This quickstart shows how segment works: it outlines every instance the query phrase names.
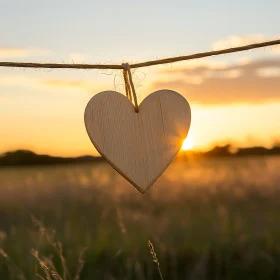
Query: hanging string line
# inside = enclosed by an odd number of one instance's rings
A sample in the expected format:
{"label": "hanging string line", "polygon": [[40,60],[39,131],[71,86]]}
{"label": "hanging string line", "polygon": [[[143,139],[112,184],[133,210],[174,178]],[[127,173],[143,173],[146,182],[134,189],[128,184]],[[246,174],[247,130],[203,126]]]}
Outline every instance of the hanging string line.
{"label": "hanging string line", "polygon": [[132,101],[131,90],[130,83],[128,75],[128,71],[124,68],[123,71],[123,75],[125,86],[126,95],[129,100]]}
{"label": "hanging string line", "polygon": [[[124,70],[128,75],[129,80],[129,84],[126,82],[128,82],[127,77],[126,79],[124,74],[125,86],[127,95],[128,97],[128,88],[131,88],[133,96],[134,102],[135,110],[138,114],[139,110],[139,108],[136,93],[135,88],[133,82],[132,76],[130,68],[130,65],[127,63],[122,64],[122,66],[124,69]],[[131,97],[131,93],[129,90],[130,94],[130,98]]]}
{"label": "hanging string line", "polygon": [[[155,60],[144,62],[132,64],[130,66],[131,69],[163,64],[172,63],[176,62],[202,58],[206,57],[215,56],[231,53],[238,52],[270,46],[276,45],[280,45],[280,39],[276,40],[268,41],[237,47],[214,51],[199,53],[183,56],[172,57],[163,59]],[[0,67],[6,67],[29,68],[40,68],[63,69],[123,69],[123,66],[118,64],[117,65],[103,64],[75,64],[43,63],[39,63],[17,62],[0,62]]]}

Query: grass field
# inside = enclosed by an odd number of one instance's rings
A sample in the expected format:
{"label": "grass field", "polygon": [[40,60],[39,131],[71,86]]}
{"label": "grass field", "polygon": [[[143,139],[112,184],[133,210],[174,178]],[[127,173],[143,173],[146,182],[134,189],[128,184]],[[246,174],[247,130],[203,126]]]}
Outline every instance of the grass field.
{"label": "grass field", "polygon": [[[174,162],[164,174],[145,195],[141,195],[106,163],[77,165],[63,165],[44,167],[14,168],[4,168],[0,170],[0,279],[48,279],[38,260],[38,256],[50,268],[53,263],[61,277],[73,280],[109,279],[160,279],[156,264],[153,260],[148,247],[148,240],[152,241],[159,261],[163,279],[280,279],[280,157],[253,157],[247,158],[208,159]],[[78,277],[75,277],[77,265],[81,269],[84,262],[78,261],[81,250],[87,248],[82,257],[85,263]],[[63,267],[64,259],[58,258],[62,248],[68,273]],[[61,241],[61,249],[56,242]]]}

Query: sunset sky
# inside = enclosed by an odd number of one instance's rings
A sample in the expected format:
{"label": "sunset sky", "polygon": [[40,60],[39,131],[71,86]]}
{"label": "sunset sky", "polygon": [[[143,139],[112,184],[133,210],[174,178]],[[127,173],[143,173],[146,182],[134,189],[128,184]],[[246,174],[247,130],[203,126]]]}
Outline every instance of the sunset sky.
{"label": "sunset sky", "polygon": [[[143,0],[139,1],[80,1],[58,0],[40,1],[36,0],[18,1],[1,1],[0,15],[0,61],[21,61],[69,63],[108,63],[136,62],[172,56],[219,49],[261,41],[280,38],[279,25],[280,0],[192,1]],[[210,58],[137,69],[133,76],[138,99],[142,100],[151,92],[165,88],[177,91],[189,101],[192,111],[191,135],[195,149],[207,149],[217,144],[233,143],[238,146],[263,145],[268,147],[280,141],[280,46],[267,48]],[[87,135],[84,124],[84,110],[87,103],[94,94],[106,90],[115,90],[124,93],[121,71],[84,70],[43,70],[0,68],[0,153],[10,150],[21,149],[29,149],[39,153],[66,156],[74,156],[84,154],[97,154]]]}

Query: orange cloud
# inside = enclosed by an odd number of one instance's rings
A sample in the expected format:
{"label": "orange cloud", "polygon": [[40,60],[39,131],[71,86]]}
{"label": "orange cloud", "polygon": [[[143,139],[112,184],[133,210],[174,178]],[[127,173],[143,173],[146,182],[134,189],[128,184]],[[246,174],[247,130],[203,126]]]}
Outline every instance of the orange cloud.
{"label": "orange cloud", "polygon": [[76,80],[58,79],[51,79],[47,80],[41,80],[41,84],[44,85],[52,87],[76,88],[91,89],[92,87],[88,82],[81,80]]}
{"label": "orange cloud", "polygon": [[[237,47],[250,44],[264,42],[262,41],[274,40],[280,37],[279,35],[277,36],[272,37],[268,38],[266,37],[262,34],[248,34],[250,35],[236,36],[237,35],[228,36],[227,38],[215,41],[212,45],[213,50],[218,50],[226,48]],[[279,52],[280,50],[280,46],[276,45],[277,46],[269,47],[269,49],[273,52]]]}
{"label": "orange cloud", "polygon": [[24,87],[28,89],[37,90],[41,90],[49,92],[58,91],[70,90],[77,91],[86,93],[92,93],[102,91],[106,86],[106,81],[93,82],[89,80],[82,79],[58,78],[41,79],[36,76],[20,75],[16,75],[7,74],[0,76],[0,87],[4,86],[5,87],[19,87],[23,88]]}
{"label": "orange cloud", "polygon": [[271,102],[280,99],[279,91],[280,87],[280,59],[265,59],[267,60],[251,61],[233,65],[229,65],[225,67],[204,64],[191,67],[184,69],[172,69],[166,70],[162,73],[167,75],[165,80],[153,82],[153,88],[171,88],[183,94],[187,99],[193,103],[204,104],[221,104],[244,103],[258,103]]}
{"label": "orange cloud", "polygon": [[49,51],[45,50],[38,49],[22,48],[16,48],[0,47],[0,58],[24,58],[32,56],[38,56],[45,55],[49,54]]}
{"label": "orange cloud", "polygon": [[82,89],[89,90],[93,88],[93,86],[89,83],[85,81],[81,80],[65,79],[39,79],[34,77],[19,75],[2,75],[4,76],[0,76],[0,85],[8,86],[12,86],[16,85],[25,86],[30,88],[39,89],[46,89],[46,87],[53,88],[61,88]]}
{"label": "orange cloud", "polygon": [[61,92],[67,92],[71,91],[85,94],[85,95],[98,93],[106,89],[106,81],[103,81],[93,82],[89,80],[83,79],[74,79],[56,78],[52,78],[50,79],[42,79],[36,80],[36,87],[47,91],[50,92],[56,91]]}
{"label": "orange cloud", "polygon": [[0,57],[24,57],[28,56],[29,51],[28,49],[20,48],[0,48]]}

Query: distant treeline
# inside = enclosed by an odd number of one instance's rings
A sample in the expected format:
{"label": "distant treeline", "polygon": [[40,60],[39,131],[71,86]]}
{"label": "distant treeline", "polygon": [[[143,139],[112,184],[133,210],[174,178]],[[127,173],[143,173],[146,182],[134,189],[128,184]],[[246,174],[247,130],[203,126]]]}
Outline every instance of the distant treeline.
{"label": "distant treeline", "polygon": [[103,160],[101,157],[88,156],[72,157],[55,157],[47,155],[39,155],[31,151],[25,150],[18,150],[16,151],[6,152],[0,156],[0,166],[26,165],[30,165],[53,164],[71,163],[94,162],[99,162]]}
{"label": "distant treeline", "polygon": [[252,156],[273,155],[280,155],[280,146],[276,146],[270,149],[263,147],[258,146],[256,147],[239,148],[233,150],[231,145],[226,145],[224,146],[217,146],[210,150],[205,152],[188,151],[185,153],[191,153],[195,156],[212,157],[227,157],[232,156],[230,157],[245,156]]}
{"label": "distant treeline", "polygon": [[[72,157],[55,157],[47,155],[39,155],[31,151],[25,150],[19,150],[15,151],[7,152],[0,156],[0,166],[9,166],[32,165],[38,165],[71,163],[100,162],[105,160],[101,157],[88,156]],[[223,146],[217,146],[210,150],[206,152],[188,151],[183,151],[179,153],[178,158],[182,155],[192,154],[193,156],[202,157],[226,157],[249,156],[274,155],[280,155],[280,146],[277,146],[270,149],[263,147],[257,147],[241,148],[237,149],[233,152],[230,144]]]}

